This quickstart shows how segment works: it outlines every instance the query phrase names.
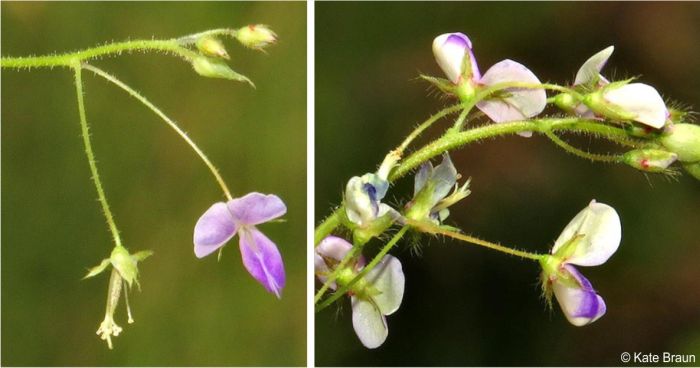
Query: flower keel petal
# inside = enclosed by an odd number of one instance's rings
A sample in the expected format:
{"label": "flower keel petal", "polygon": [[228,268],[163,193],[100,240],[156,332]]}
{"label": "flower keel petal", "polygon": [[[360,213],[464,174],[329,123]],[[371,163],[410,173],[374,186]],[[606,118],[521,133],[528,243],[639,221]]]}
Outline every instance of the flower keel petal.
{"label": "flower keel petal", "polygon": [[285,284],[285,272],[282,258],[275,244],[261,232],[254,227],[243,227],[239,233],[240,239],[240,249],[244,265],[248,272],[266,288],[270,292],[281,298],[281,292]]}

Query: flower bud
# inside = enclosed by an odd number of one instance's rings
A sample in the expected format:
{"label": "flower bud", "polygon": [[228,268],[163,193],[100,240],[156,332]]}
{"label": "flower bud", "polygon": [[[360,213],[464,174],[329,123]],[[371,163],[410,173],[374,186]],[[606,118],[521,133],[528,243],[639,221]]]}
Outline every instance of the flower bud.
{"label": "flower bud", "polygon": [[471,50],[472,44],[468,37],[461,33],[446,33],[435,38],[432,45],[432,48],[436,61],[447,77],[453,84],[458,84],[463,75],[468,79],[474,78],[478,79],[481,77],[477,67]]}
{"label": "flower bud", "polygon": [[571,114],[575,113],[575,110],[579,103],[571,94],[567,93],[560,93],[554,97],[554,101],[555,105],[564,111]]}
{"label": "flower bud", "polygon": [[636,169],[648,172],[664,172],[678,157],[678,155],[674,153],[657,149],[638,149],[627,152],[623,156],[623,162]]}
{"label": "flower bud", "polygon": [[669,126],[664,133],[660,140],[665,147],[678,155],[678,159],[682,162],[693,162],[700,161],[700,126],[692,124],[682,123]]}
{"label": "flower bud", "polygon": [[215,78],[220,78],[239,81],[243,81],[248,83],[255,88],[255,86],[252,81],[246,77],[234,71],[225,63],[216,59],[204,56],[197,56],[192,62],[194,70],[199,74],[206,77]]}
{"label": "flower bud", "polygon": [[205,36],[200,38],[196,42],[196,47],[204,54],[208,56],[216,57],[225,59],[229,59],[229,56],[224,46],[221,41],[216,38],[209,36]]}
{"label": "flower bud", "polygon": [[243,27],[236,31],[235,36],[240,43],[246,47],[254,49],[260,50],[277,41],[277,35],[271,30],[267,26],[258,24],[259,25],[251,25]]}

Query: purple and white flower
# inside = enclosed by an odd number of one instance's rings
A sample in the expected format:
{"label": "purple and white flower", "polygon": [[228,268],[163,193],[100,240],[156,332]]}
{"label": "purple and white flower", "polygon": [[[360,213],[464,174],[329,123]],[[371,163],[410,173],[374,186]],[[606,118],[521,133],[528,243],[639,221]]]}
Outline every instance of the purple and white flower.
{"label": "purple and white flower", "polygon": [[[401,304],[405,285],[405,279],[400,261],[391,255],[387,255],[358,282],[353,285],[348,293],[351,297],[353,327],[362,344],[366,347],[372,349],[381,346],[388,336],[388,328],[386,317],[397,311]],[[330,236],[324,239],[315,249],[315,272],[320,281],[325,282],[327,276],[352,248],[351,244],[341,238]],[[340,272],[336,282],[341,285],[349,283],[364,266],[364,259],[361,255],[354,264],[348,266],[348,272]],[[331,288],[335,289],[338,285],[332,284]]]}
{"label": "purple and white flower", "polygon": [[286,207],[283,201],[275,195],[269,195],[253,192],[239,198],[232,199],[226,203],[222,202],[215,203],[199,218],[194,229],[194,252],[197,258],[202,258],[221,248],[235,235],[239,234],[239,245],[244,265],[248,272],[270,292],[280,298],[282,290],[285,284],[285,272],[282,259],[275,243],[258,230],[255,226],[282,216],[286,213]]}
{"label": "purple and white flower", "polygon": [[[539,80],[530,70],[520,63],[507,59],[494,64],[482,77],[472,50],[472,44],[468,37],[461,33],[449,33],[438,36],[433,42],[433,51],[436,61],[450,81],[456,86],[457,94],[460,95],[459,90],[461,88],[472,91],[504,83],[520,83],[532,85],[541,84]],[[544,89],[520,88],[508,88],[491,98],[477,102],[477,107],[496,123],[521,120],[535,116],[542,112],[546,105],[546,94]],[[470,97],[474,94],[465,94]]]}
{"label": "purple and white flower", "polygon": [[564,229],[552,249],[551,255],[545,256],[540,262],[543,268],[542,278],[545,295],[549,299],[553,293],[566,317],[570,323],[576,326],[581,326],[592,323],[604,315],[606,311],[606,306],[604,300],[595,290],[590,283],[574,266],[595,266],[605,263],[615,252],[619,246],[621,238],[621,226],[619,216],[613,208],[605,204],[593,200],[587,207],[577,214]]}
{"label": "purple and white flower", "polygon": [[392,210],[391,207],[381,202],[389,188],[389,184],[387,180],[374,173],[369,173],[359,177],[354,177],[349,180],[346,186],[345,196],[345,210],[349,220],[361,227],[365,227],[371,224],[375,220],[383,216]]}

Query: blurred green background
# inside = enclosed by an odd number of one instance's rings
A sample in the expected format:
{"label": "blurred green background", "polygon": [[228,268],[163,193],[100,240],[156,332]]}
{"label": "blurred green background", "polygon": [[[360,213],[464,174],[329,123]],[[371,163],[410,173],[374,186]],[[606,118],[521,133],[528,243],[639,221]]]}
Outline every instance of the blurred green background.
{"label": "blurred green background", "polygon": [[230,66],[254,80],[257,90],[243,83],[199,77],[188,64],[171,56],[138,53],[92,62],[144,94],[185,129],[219,168],[235,196],[254,191],[278,194],[288,205],[287,222],[261,225],[261,230],[277,243],[285,261],[288,281],[281,300],[266,292],[242,267],[237,239],[229,243],[219,263],[214,255],[198,261],[193,254],[192,233],[195,222],[210,205],[224,197],[208,171],[186,144],[149,110],[121,90],[89,72],[84,72],[87,116],[103,182],[126,246],[131,250],[152,249],[156,254],[140,265],[142,292],[131,292],[130,300],[136,323],[127,326],[123,299],[117,313],[117,321],[124,329],[111,352],[95,333],[104,315],[108,275],[81,281],[87,269],[109,255],[111,239],[99,207],[82,147],[72,72],[64,69],[2,72],[2,365],[132,366],[251,365],[304,365],[306,361],[306,257],[305,246],[306,180],[306,22],[305,3],[158,2],[24,3],[2,1],[2,56],[18,56],[72,51],[112,41],[148,38],[169,38],[220,27],[238,27],[253,23],[269,24],[281,40],[264,53],[245,49],[232,39],[224,41],[231,56]]}
{"label": "blurred green background", "polygon": [[[568,324],[555,301],[553,312],[546,311],[539,290],[537,265],[485,249],[438,239],[425,239],[422,257],[413,256],[405,245],[392,252],[402,260],[407,284],[402,307],[388,319],[389,338],[378,350],[365,350],[353,333],[349,301],[316,315],[316,364],[321,365],[619,365],[621,352],[667,352],[700,356],[700,241],[697,234],[700,221],[700,183],[686,175],[676,181],[641,173],[630,168],[593,163],[568,155],[540,136],[527,139],[515,136],[477,143],[452,154],[460,173],[472,177],[472,195],[455,207],[448,221],[475,235],[533,251],[546,252],[569,220],[593,198],[616,207],[622,218],[623,238],[619,251],[602,267],[580,268],[607,301],[608,314],[593,324],[580,329]],[[542,81],[571,82],[579,66],[591,55],[612,43],[617,49],[603,73],[610,77],[641,75],[642,81],[656,86],[665,96],[700,108],[700,3],[451,3],[316,3],[316,103],[316,196],[315,211],[318,222],[338,203],[348,178],[374,170],[385,154],[396,146],[412,127],[451,102],[428,95],[427,84],[414,79],[421,72],[442,77],[431,52],[432,39],[441,33],[461,31],[470,36],[481,71],[507,57],[526,64]],[[390,203],[405,202],[412,192],[413,178],[405,178],[388,193]],[[572,139],[575,144],[595,150],[606,150],[586,137]],[[442,121],[419,142],[427,142],[451,123]]]}

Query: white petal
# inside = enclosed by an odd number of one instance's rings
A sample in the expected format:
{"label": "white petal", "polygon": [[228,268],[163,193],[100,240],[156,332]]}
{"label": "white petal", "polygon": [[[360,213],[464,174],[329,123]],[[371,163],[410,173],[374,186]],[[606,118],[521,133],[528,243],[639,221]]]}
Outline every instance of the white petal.
{"label": "white petal", "polygon": [[590,57],[581,67],[576,74],[574,85],[584,84],[588,83],[596,78],[600,78],[607,85],[607,80],[600,75],[600,72],[614,51],[614,46],[610,46]]}
{"label": "white petal", "polygon": [[382,314],[389,315],[393,313],[400,307],[404,293],[405,281],[401,263],[398,259],[390,255],[386,255],[366,276],[367,281],[378,290],[381,294],[373,295],[372,298],[380,310]]}
{"label": "white petal", "polygon": [[564,229],[552,248],[552,254],[556,254],[559,249],[577,235],[583,235],[571,256],[564,260],[567,263],[583,266],[595,266],[605,263],[615,252],[619,246],[621,238],[621,226],[620,219],[614,208],[602,203],[598,203],[593,200],[587,207],[578,213]]}
{"label": "white petal", "polygon": [[377,348],[384,343],[388,335],[388,328],[385,318],[375,306],[369,301],[358,298],[354,296],[351,299],[353,313],[352,318],[354,329],[358,337],[364,346],[371,349]]}
{"label": "white petal", "polygon": [[[503,122],[521,120],[535,116],[542,112],[546,105],[546,94],[544,89],[511,88],[504,91],[510,95],[504,98],[496,98],[480,101],[477,105],[478,108],[491,118],[494,122]],[[508,82],[521,82],[531,84],[540,84],[539,79],[528,69],[523,65],[517,62],[510,60],[504,60],[490,67],[479,82],[485,85],[493,85]]]}
{"label": "white petal", "polygon": [[615,88],[605,92],[604,97],[607,101],[618,106],[624,110],[637,115],[633,120],[658,129],[664,126],[668,115],[668,111],[662,97],[654,88],[646,84],[640,83],[631,83],[618,88]]}

